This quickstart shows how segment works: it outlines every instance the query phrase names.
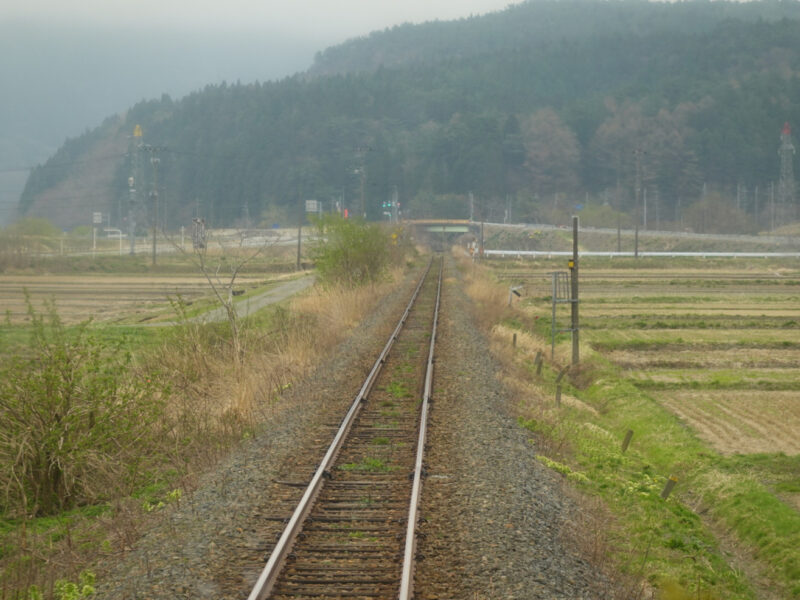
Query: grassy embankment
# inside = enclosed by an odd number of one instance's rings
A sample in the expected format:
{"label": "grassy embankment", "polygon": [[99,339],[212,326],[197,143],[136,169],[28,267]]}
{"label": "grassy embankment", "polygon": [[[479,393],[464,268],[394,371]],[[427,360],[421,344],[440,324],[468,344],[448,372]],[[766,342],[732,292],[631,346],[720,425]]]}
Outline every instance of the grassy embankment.
{"label": "grassy embankment", "polygon": [[[686,591],[683,597],[736,598],[800,597],[800,475],[800,457],[792,433],[800,422],[800,402],[789,391],[799,388],[797,342],[797,273],[790,264],[736,263],[735,269],[747,279],[706,277],[716,268],[731,269],[731,263],[663,265],[584,260],[581,273],[595,277],[583,287],[581,306],[581,369],[565,380],[561,407],[554,406],[555,374],[570,362],[569,334],[558,335],[554,361],[550,361],[550,302],[547,272],[565,268],[557,262],[524,264],[523,271],[539,275],[526,280],[526,297],[516,308],[495,310],[490,334],[495,352],[506,365],[505,382],[518,396],[520,424],[537,433],[542,462],[560,471],[584,491],[602,498],[619,523],[611,534],[616,565],[666,592],[680,594],[675,585]],[[509,280],[491,284],[492,274],[469,266],[470,291],[483,308],[505,306]],[[670,475],[678,479],[675,490],[666,501],[660,495]],[[548,359],[538,376],[533,359],[538,350]],[[623,454],[621,444],[627,431],[634,431],[631,446]],[[558,309],[563,328],[569,323],[568,308]],[[628,272],[623,280],[596,275],[607,270],[610,275]],[[496,263],[508,279],[510,263]],[[512,333],[518,336],[517,349],[511,349]]]}

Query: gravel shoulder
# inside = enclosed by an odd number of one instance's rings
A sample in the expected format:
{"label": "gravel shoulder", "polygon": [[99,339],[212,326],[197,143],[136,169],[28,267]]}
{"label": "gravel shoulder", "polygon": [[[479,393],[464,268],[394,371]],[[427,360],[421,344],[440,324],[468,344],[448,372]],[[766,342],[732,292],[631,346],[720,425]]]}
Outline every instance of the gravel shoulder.
{"label": "gravel shoulder", "polygon": [[551,599],[577,599],[614,597],[595,567],[588,563],[563,533],[578,507],[562,492],[563,478],[536,461],[537,447],[530,434],[516,423],[513,408],[496,376],[499,368],[489,354],[487,338],[475,327],[456,272],[451,263],[443,299],[443,312],[437,344],[434,399],[426,462],[428,475],[423,490],[424,535],[417,548],[423,557],[417,568],[417,598],[427,600],[456,598]]}

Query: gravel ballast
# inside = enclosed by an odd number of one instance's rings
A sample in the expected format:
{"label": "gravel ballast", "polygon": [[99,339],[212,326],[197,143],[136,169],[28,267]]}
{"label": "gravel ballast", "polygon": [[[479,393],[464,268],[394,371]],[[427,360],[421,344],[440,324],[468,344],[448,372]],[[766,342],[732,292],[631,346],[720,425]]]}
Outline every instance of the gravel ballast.
{"label": "gravel ballast", "polygon": [[438,337],[433,406],[426,464],[428,473],[423,492],[424,535],[418,546],[422,559],[417,566],[417,597],[428,600],[454,598],[552,599],[610,598],[611,594],[594,567],[584,560],[562,533],[577,507],[561,493],[563,478],[536,461],[537,450],[530,433],[517,424],[513,409],[496,377],[499,367],[491,357],[486,337],[474,326],[458,277],[450,277],[443,296],[443,316]]}

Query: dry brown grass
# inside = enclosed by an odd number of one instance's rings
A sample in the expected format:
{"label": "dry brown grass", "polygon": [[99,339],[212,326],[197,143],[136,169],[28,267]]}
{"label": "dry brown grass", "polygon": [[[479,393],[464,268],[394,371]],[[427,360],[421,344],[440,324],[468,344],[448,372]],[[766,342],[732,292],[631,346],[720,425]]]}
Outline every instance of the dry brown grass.
{"label": "dry brown grass", "polygon": [[624,368],[643,370],[661,367],[699,369],[783,368],[796,369],[800,366],[800,350],[792,348],[752,348],[754,347],[717,349],[694,349],[690,346],[685,348],[675,349],[662,348],[656,349],[616,350],[603,353],[609,360]]}
{"label": "dry brown grass", "polygon": [[[173,490],[190,493],[201,473],[257,428],[269,428],[270,421],[281,409],[280,394],[308,374],[341,341],[396,283],[401,274],[397,272],[385,283],[357,289],[335,288],[324,289],[314,288],[295,298],[284,308],[274,308],[266,330],[245,325],[242,331],[244,354],[241,363],[233,360],[225,323],[204,325],[187,321],[175,329],[173,337],[150,355],[139,359],[137,367],[143,377],[161,377],[170,388],[170,401],[166,417],[172,436],[164,436],[160,446],[141,450],[146,453],[163,456],[165,469],[178,474],[155,476],[165,487],[152,495],[152,502],[169,504],[166,495]],[[99,558],[131,547],[145,529],[161,518],[161,510],[153,510],[149,500],[129,498],[113,499],[111,509],[100,517],[75,515],[55,526],[38,530],[23,526],[2,541],[14,546],[14,552],[0,557],[0,598],[27,598],[27,587],[36,584],[49,596],[55,580],[65,578],[75,581],[81,570]]]}
{"label": "dry brown grass", "polygon": [[665,393],[658,396],[663,404],[691,426],[699,436],[723,454],[773,453],[782,452],[788,455],[800,455],[800,441],[797,437],[797,432],[800,428],[800,399],[796,391],[774,391],[764,392],[752,390],[706,390],[702,391],[685,391]]}
{"label": "dry brown grass", "polygon": [[203,414],[202,422],[227,428],[232,422],[247,427],[254,426],[271,414],[271,409],[281,393],[301,377],[351,331],[388,291],[401,275],[397,272],[384,283],[358,288],[334,287],[315,287],[291,300],[287,308],[273,309],[267,332],[244,326],[242,338],[244,353],[241,364],[232,361],[225,338],[216,336],[214,327],[190,323],[183,326],[180,343],[162,348],[155,361],[163,368],[167,367],[181,392],[178,411]]}

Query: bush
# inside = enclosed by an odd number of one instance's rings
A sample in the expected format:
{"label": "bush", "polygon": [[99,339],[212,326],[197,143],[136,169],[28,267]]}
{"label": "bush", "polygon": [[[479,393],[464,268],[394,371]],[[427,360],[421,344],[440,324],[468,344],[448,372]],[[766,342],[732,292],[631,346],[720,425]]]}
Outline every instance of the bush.
{"label": "bush", "polygon": [[366,223],[360,220],[343,219],[337,216],[328,216],[318,222],[321,241],[313,247],[311,254],[316,266],[321,280],[325,283],[343,283],[351,285],[361,285],[376,281],[382,276],[389,264],[390,256],[390,236],[380,225]]}
{"label": "bush", "polygon": [[132,381],[129,353],[109,346],[93,338],[86,323],[69,329],[62,324],[53,305],[48,305],[46,318],[36,312],[28,298],[28,312],[32,322],[31,342],[23,356],[18,356],[0,369],[0,482],[4,512],[27,516],[53,514],[79,505],[101,501],[125,487],[136,485],[147,466],[153,445],[164,436],[157,425],[164,422],[164,394],[149,381]]}

